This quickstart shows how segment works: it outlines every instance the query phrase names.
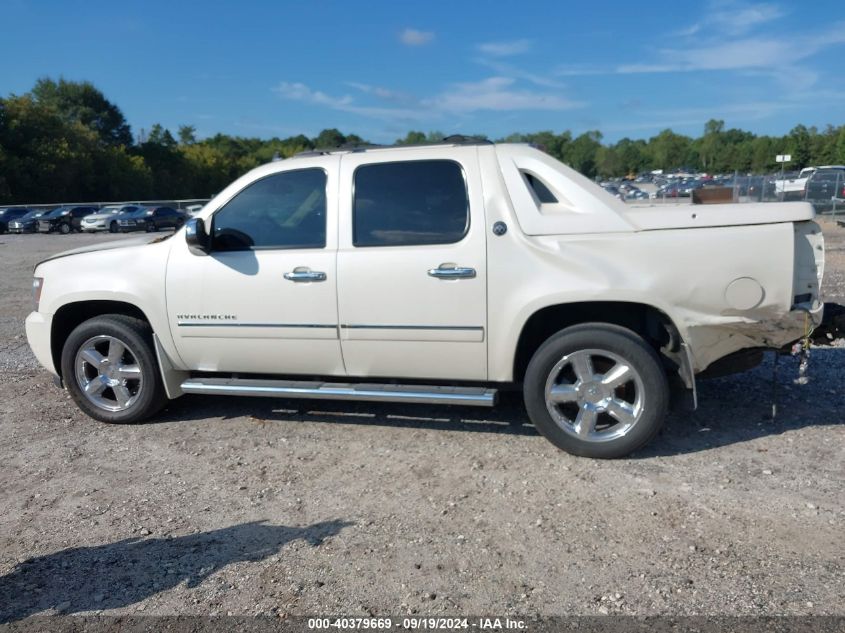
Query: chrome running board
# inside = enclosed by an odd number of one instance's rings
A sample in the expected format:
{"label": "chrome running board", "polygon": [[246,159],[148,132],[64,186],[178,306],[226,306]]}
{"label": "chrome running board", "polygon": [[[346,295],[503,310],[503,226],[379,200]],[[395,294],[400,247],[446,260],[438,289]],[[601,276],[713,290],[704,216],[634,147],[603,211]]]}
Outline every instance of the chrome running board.
{"label": "chrome running board", "polygon": [[235,378],[200,378],[187,379],[180,385],[183,393],[194,394],[291,398],[310,398],[336,400],[398,402],[458,405],[493,407],[496,403],[498,390],[481,387],[379,384],[373,383],[343,383]]}

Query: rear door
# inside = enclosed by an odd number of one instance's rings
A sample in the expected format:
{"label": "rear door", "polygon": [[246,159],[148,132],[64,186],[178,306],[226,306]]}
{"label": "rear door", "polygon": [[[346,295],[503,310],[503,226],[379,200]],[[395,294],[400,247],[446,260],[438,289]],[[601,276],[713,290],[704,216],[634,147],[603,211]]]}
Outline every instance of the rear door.
{"label": "rear door", "polygon": [[483,380],[487,378],[486,307],[486,273],[484,212],[476,147],[450,148],[448,160],[443,158],[443,149],[350,153],[341,158],[340,220],[338,262],[338,292],[341,345],[347,374],[357,376],[459,380]]}

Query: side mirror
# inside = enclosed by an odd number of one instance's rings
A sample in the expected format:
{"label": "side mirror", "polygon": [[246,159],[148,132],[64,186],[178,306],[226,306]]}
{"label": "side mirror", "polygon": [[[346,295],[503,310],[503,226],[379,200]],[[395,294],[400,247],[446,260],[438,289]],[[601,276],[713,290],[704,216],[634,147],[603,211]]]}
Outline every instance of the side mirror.
{"label": "side mirror", "polygon": [[185,238],[191,253],[195,255],[202,256],[207,255],[210,250],[210,238],[206,230],[205,225],[203,220],[198,218],[190,218],[185,224],[186,231]]}

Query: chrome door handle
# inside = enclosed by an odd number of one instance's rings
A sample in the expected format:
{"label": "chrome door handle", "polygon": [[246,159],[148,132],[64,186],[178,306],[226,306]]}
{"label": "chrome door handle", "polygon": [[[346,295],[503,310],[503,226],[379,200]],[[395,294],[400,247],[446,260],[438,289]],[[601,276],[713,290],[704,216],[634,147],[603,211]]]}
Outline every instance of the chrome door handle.
{"label": "chrome door handle", "polygon": [[476,271],[474,268],[464,267],[442,267],[429,269],[428,274],[429,276],[442,279],[453,279],[472,278],[476,277]]}
{"label": "chrome door handle", "polygon": [[285,272],[283,276],[287,280],[295,282],[302,282],[325,281],[327,277],[325,272],[313,271],[299,271],[295,270],[291,272]]}

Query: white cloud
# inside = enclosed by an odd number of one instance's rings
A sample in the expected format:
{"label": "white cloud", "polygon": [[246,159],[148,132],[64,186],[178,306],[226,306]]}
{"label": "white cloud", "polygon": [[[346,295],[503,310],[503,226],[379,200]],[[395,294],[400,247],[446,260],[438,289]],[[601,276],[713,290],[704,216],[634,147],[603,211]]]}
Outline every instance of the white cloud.
{"label": "white cloud", "polygon": [[412,28],[406,28],[399,34],[399,38],[402,43],[408,46],[419,46],[424,45],[432,41],[435,37],[434,32],[417,30]]}
{"label": "white cloud", "polygon": [[786,15],[782,7],[773,3],[747,3],[736,0],[711,0],[703,10],[705,17],[701,20],[677,32],[678,35],[689,37],[701,33],[707,34],[708,29],[724,35],[737,36],[750,32],[759,26],[776,20]]}
{"label": "white cloud", "polygon": [[845,23],[839,23],[828,31],[807,36],[793,36],[789,38],[777,38],[757,37],[741,39],[716,40],[701,45],[660,50],[660,56],[667,62],[626,64],[616,67],[614,72],[622,74],[674,72],[708,70],[778,69],[787,66],[792,67],[795,63],[813,56],[826,48],[845,43]]}
{"label": "white cloud", "polygon": [[414,96],[404,92],[394,90],[380,86],[357,82],[349,81],[345,84],[365,94],[372,95],[385,101],[408,104],[418,102]]}
{"label": "white cloud", "polygon": [[281,83],[272,90],[285,99],[328,106],[337,109],[341,109],[351,104],[352,98],[347,95],[340,97],[332,97],[320,91],[315,91],[303,83],[279,82]]}
{"label": "white cloud", "polygon": [[565,84],[555,79],[547,74],[539,74],[524,70],[511,64],[496,60],[492,60],[484,58],[473,60],[479,64],[491,69],[500,75],[521,79],[542,87],[560,89],[564,88]]}
{"label": "white cloud", "polygon": [[427,120],[450,114],[466,114],[481,111],[520,111],[533,110],[560,111],[582,107],[582,103],[567,98],[559,94],[515,88],[515,78],[503,77],[492,77],[481,81],[454,83],[439,93],[427,98],[418,98],[388,89],[357,82],[346,83],[368,96],[373,96],[394,103],[394,105],[381,105],[361,104],[350,95],[332,96],[301,83],[281,82],[272,90],[283,99],[323,106],[336,110],[374,118],[413,121]]}
{"label": "white cloud", "polygon": [[448,90],[435,97],[431,103],[436,109],[447,112],[470,112],[484,110],[506,111],[515,110],[566,110],[580,107],[582,104],[554,94],[514,89],[515,79],[506,77],[493,77],[477,82],[455,84]]}
{"label": "white cloud", "polygon": [[632,74],[651,74],[708,71],[739,72],[765,74],[780,81],[786,73],[800,73],[800,84],[805,88],[812,84],[819,75],[816,71],[799,66],[800,63],[828,49],[845,43],[845,21],[834,24],[825,31],[808,34],[794,34],[789,37],[754,36],[742,38],[722,37],[701,38],[684,46],[677,46],[659,50],[655,61],[644,61],[621,64],[616,66],[560,66],[550,73],[555,77],[591,75]]}
{"label": "white cloud", "polygon": [[532,42],[527,39],[518,39],[518,40],[491,42],[479,44],[477,48],[481,53],[497,57],[513,56],[527,52],[531,48]]}

